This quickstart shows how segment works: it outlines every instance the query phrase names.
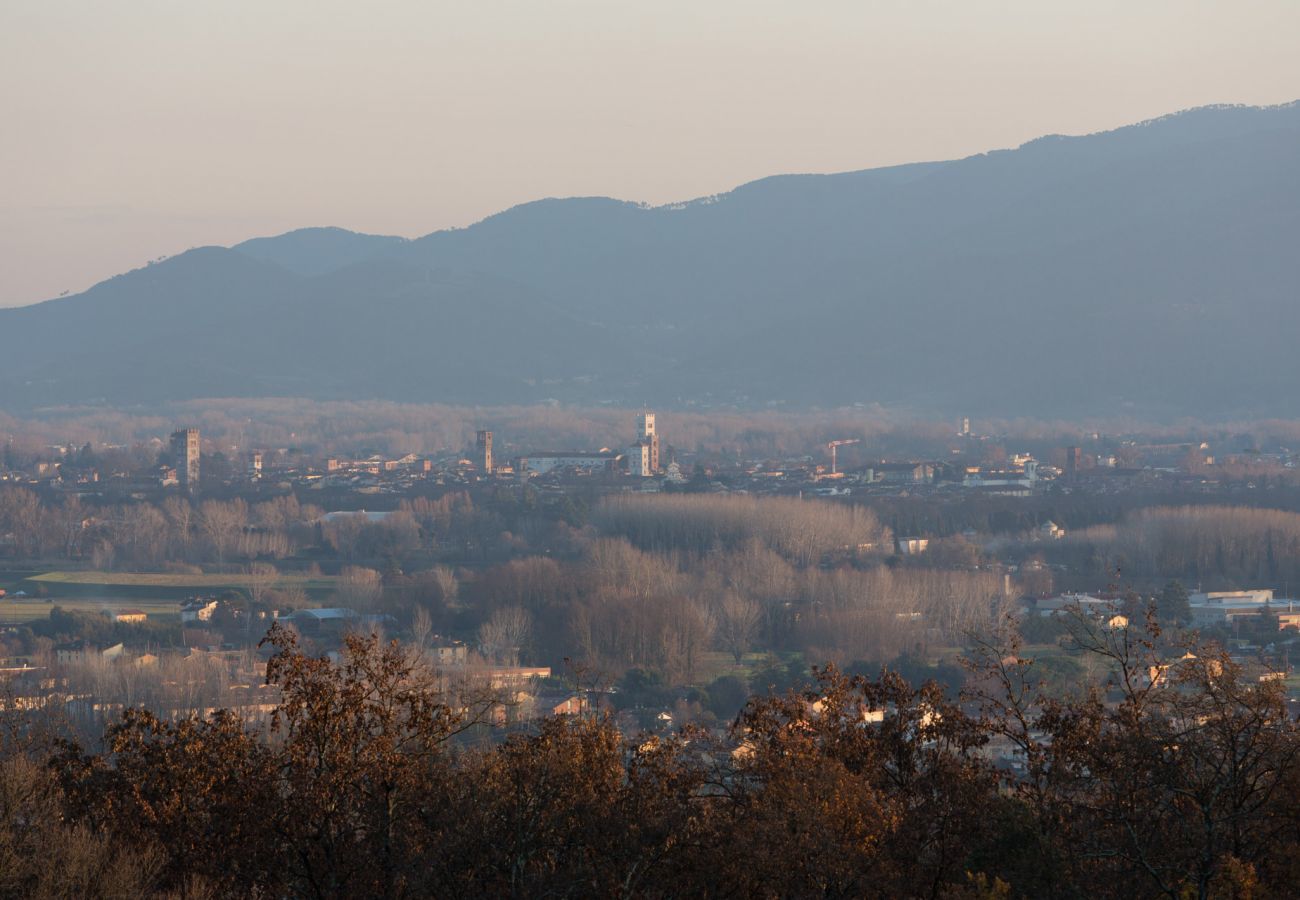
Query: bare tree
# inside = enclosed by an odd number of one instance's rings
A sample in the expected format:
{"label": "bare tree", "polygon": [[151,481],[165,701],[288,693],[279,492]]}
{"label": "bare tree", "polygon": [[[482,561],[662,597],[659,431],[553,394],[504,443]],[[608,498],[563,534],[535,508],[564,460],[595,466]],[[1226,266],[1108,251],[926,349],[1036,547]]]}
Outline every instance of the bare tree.
{"label": "bare tree", "polygon": [[67,495],[57,509],[55,516],[65,556],[70,559],[79,556],[81,552],[82,536],[84,532],[87,514],[82,505],[78,496],[74,494]]}
{"label": "bare tree", "polygon": [[223,563],[227,554],[247,524],[247,507],[244,501],[238,499],[227,503],[212,500],[203,502],[199,510],[199,525],[211,545],[219,564]]}
{"label": "bare tree", "polygon": [[29,490],[21,488],[6,488],[0,491],[0,533],[12,534],[15,546],[21,556],[31,557],[40,555],[42,540],[41,515],[42,511],[40,502],[36,494]]}
{"label": "bare tree", "polygon": [[718,605],[716,620],[716,635],[723,648],[732,654],[736,665],[740,664],[745,653],[751,649],[759,632],[763,619],[763,611],[759,604],[750,598],[735,592],[727,591]]}
{"label": "bare tree", "polygon": [[326,523],[322,529],[324,540],[331,545],[340,556],[350,561],[356,557],[360,538],[369,520],[363,512],[344,515],[338,515]]}
{"label": "bare tree", "polygon": [[443,603],[449,606],[455,606],[458,595],[459,586],[454,573],[448,566],[438,566],[431,570],[441,593]]}
{"label": "bare tree", "polygon": [[164,515],[149,503],[129,505],[122,509],[117,528],[119,550],[129,559],[138,563],[155,564],[164,557],[166,551],[168,526]]}
{"label": "bare tree", "polygon": [[278,609],[291,611],[304,608],[310,605],[311,601],[309,595],[300,585],[288,585],[281,589],[271,592],[267,600],[273,600]]}
{"label": "bare tree", "polygon": [[246,583],[250,599],[254,607],[262,607],[267,594],[279,578],[279,573],[276,567],[272,564],[264,562],[253,562],[246,567]]}
{"label": "bare tree", "polygon": [[429,639],[432,633],[433,627],[432,618],[424,607],[418,607],[414,613],[411,630],[414,643],[421,652],[428,648]]}
{"label": "bare tree", "polygon": [[102,570],[112,569],[116,559],[116,549],[113,541],[106,537],[95,542],[92,551],[92,564],[95,569]]}
{"label": "bare tree", "polygon": [[382,577],[378,571],[360,566],[347,566],[341,571],[336,595],[341,605],[361,611],[370,611],[382,594]]}
{"label": "bare tree", "polygon": [[496,610],[492,615],[479,629],[479,639],[480,647],[485,656],[502,665],[517,665],[520,648],[527,643],[532,631],[532,617],[526,610],[517,606],[508,606]]}
{"label": "bare tree", "polygon": [[165,499],[162,505],[162,510],[172,528],[172,536],[174,544],[179,547],[182,558],[188,559],[192,542],[192,533],[194,526],[194,509],[186,498],[173,496]]}

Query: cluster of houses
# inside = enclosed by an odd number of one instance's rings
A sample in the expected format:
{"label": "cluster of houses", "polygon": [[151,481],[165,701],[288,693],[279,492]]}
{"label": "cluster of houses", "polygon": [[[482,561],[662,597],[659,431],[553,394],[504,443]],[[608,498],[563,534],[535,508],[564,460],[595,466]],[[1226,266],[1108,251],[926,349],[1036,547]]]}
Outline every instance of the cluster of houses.
{"label": "cluster of houses", "polygon": [[[1280,630],[1292,629],[1300,630],[1300,600],[1276,598],[1272,589],[1241,590],[1189,593],[1188,601],[1193,627],[1230,627],[1247,619],[1257,619],[1268,613],[1276,617]],[[1112,594],[1066,593],[1033,601],[1032,611],[1041,616],[1081,613],[1110,627],[1127,627],[1128,621],[1120,612],[1120,598]]]}

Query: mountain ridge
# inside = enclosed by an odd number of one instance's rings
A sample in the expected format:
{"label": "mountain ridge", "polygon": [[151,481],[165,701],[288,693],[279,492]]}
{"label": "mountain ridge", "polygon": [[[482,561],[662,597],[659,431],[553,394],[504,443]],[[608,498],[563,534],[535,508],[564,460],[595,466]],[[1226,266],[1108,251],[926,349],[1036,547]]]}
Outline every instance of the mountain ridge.
{"label": "mountain ridge", "polygon": [[[827,405],[876,401],[940,412],[1181,415],[1230,411],[1300,414],[1285,384],[1300,373],[1283,337],[1300,331],[1300,268],[1293,249],[1300,242],[1300,103],[1267,107],[1204,107],[1090,135],[1039,138],[1019,146],[958,159],[818,175],[776,175],[684,203],[652,206],[607,198],[548,198],[515,206],[468,226],[408,238],[315,227],[192,252],[107,280],[80,295],[0,312],[0,332],[18,333],[23,350],[0,357],[0,405],[207,396],[244,396],[278,385],[304,385],[301,394],[451,401]],[[96,380],[87,369],[108,366],[114,341],[182,372],[165,386],[125,371]],[[349,346],[383,358],[393,377],[386,379],[351,363],[322,368],[319,357],[344,357]],[[1209,374],[1206,361],[1225,351],[1255,356],[1254,370]],[[68,351],[57,364],[42,354],[53,342]],[[185,347],[196,378],[185,378]]]}

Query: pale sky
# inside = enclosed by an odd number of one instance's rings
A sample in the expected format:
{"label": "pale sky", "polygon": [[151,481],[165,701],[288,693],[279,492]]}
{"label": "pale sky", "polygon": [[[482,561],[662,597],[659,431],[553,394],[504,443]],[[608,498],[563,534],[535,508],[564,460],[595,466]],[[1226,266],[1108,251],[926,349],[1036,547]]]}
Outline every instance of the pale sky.
{"label": "pale sky", "polygon": [[715,193],[772,173],[837,171],[967,155],[1053,133],[1088,133],[1211,102],[1270,104],[1300,99],[1300,3],[1295,0],[889,0],[641,0],[345,0],[87,0],[0,0],[0,306],[26,304],[80,289],[156,257],[317,224],[408,236],[468,224],[511,205],[547,196],[601,195],[660,204]]}

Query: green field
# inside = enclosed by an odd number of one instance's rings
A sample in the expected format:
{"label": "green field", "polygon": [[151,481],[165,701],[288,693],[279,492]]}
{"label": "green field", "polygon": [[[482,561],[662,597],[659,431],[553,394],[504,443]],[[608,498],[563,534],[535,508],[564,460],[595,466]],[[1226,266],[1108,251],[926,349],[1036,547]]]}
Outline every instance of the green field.
{"label": "green field", "polygon": [[[240,574],[181,574],[159,573],[127,573],[96,571],[52,571],[27,577],[28,581],[47,584],[53,592],[55,585],[126,587],[163,587],[211,591],[219,589],[245,587],[253,581],[251,576]],[[338,578],[331,576],[312,576],[285,574],[277,577],[274,583],[275,588],[298,587],[308,591],[326,591],[334,589]]]}
{"label": "green field", "polygon": [[31,599],[13,600],[7,598],[0,601],[0,622],[8,624],[21,624],[49,617],[51,610],[56,606],[68,611],[92,612],[112,612],[127,608],[138,609],[146,613],[152,621],[179,622],[179,603],[172,601],[144,600],[132,599],[128,602],[109,602],[79,599],[60,599],[54,602]]}
{"label": "green field", "polygon": [[0,570],[0,589],[3,589],[11,593],[21,588],[22,582],[34,575],[39,574],[39,570]]}
{"label": "green field", "polygon": [[[697,676],[698,683],[706,683],[722,676],[730,675],[749,680],[764,665],[771,654],[758,652],[744,654],[741,665],[737,666],[731,653],[720,651],[706,651],[700,654]],[[786,662],[797,654],[782,653],[776,654],[782,663]]]}

